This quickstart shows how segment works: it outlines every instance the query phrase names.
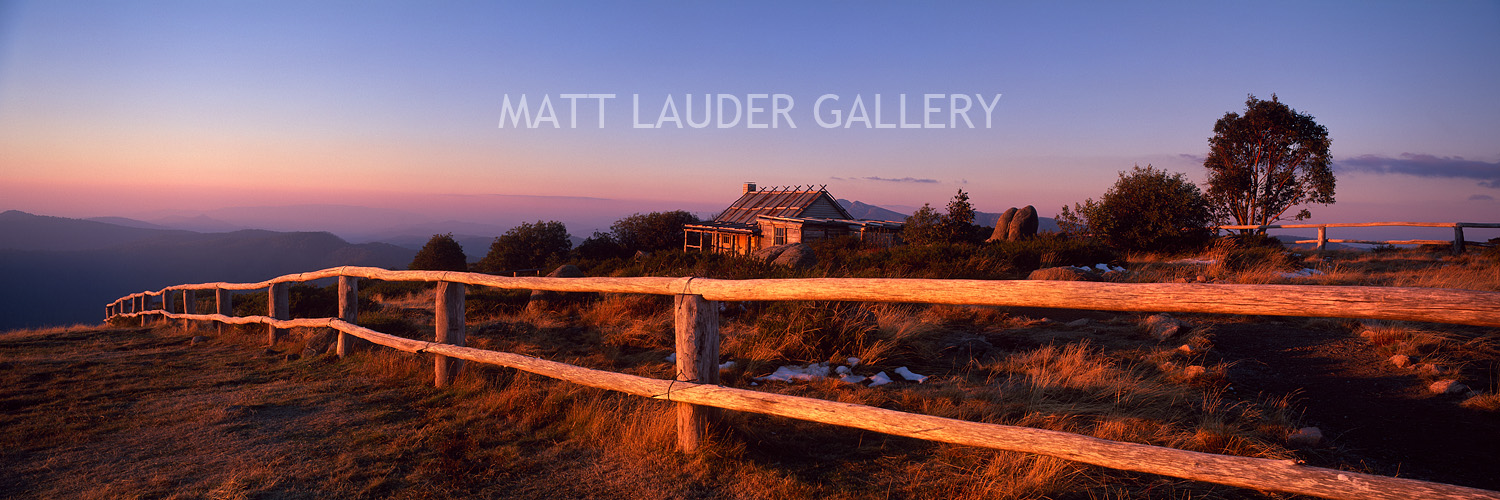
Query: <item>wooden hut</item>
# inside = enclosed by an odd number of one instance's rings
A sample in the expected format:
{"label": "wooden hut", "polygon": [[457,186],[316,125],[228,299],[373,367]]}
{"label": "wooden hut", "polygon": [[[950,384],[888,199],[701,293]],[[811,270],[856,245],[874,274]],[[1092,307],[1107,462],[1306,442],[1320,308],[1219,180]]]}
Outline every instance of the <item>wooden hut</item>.
{"label": "wooden hut", "polygon": [[685,225],[684,249],[724,253],[749,254],[759,249],[782,244],[813,241],[819,239],[852,236],[884,246],[894,245],[903,223],[891,221],[855,220],[826,190],[826,186],[756,188],[755,183],[746,183],[740,197],[711,221]]}

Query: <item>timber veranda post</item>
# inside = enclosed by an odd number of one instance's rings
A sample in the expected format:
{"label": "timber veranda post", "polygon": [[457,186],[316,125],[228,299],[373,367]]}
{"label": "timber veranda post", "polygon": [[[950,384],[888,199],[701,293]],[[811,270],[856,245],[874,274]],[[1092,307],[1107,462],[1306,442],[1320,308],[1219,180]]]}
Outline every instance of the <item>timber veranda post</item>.
{"label": "timber veranda post", "polygon": [[[268,288],[267,314],[274,319],[281,320],[290,319],[289,296],[289,283],[285,282],[272,283]],[[280,337],[285,334],[286,330],[272,325],[267,325],[268,346],[273,346]]]}
{"label": "timber veranda post", "polygon": [[[357,305],[358,287],[358,278],[349,276],[338,276],[338,289],[339,305],[338,315],[341,320],[356,325],[358,313]],[[350,337],[346,332],[339,331],[337,335],[336,351],[337,357],[343,358],[348,352]]]}
{"label": "timber veranda post", "polygon": [[[232,303],[232,291],[221,288],[215,288],[215,295],[216,313],[225,316],[233,316]],[[224,336],[230,325],[221,321],[217,326],[217,331],[220,336]]]}
{"label": "timber veranda post", "polygon": [[[702,295],[679,294],[674,296],[676,380],[681,381],[717,385],[719,381],[719,346],[720,342],[718,302],[705,300]],[[678,448],[682,453],[694,453],[698,451],[707,437],[709,428],[717,413],[714,408],[678,402],[677,412]]]}
{"label": "timber veranda post", "polygon": [[[435,292],[435,342],[460,346],[465,346],[465,292],[467,287],[462,283],[439,281]],[[441,355],[435,355],[435,386],[440,388],[450,385],[464,364],[464,360]]]}

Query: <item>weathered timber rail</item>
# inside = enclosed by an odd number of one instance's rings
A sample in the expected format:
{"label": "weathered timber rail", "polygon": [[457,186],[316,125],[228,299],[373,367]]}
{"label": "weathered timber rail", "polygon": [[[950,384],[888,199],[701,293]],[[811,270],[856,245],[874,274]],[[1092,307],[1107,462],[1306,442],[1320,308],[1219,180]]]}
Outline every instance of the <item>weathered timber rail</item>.
{"label": "weathered timber rail", "polygon": [[[1100,466],[1242,487],[1339,499],[1500,498],[1500,492],[1444,484],[1304,466],[1291,461],[1219,455],[1107,440],[1064,432],[966,421],[893,411],[880,408],[718,386],[718,301],[775,300],[834,300],[1071,308],[1119,311],[1186,312],[1383,319],[1500,326],[1500,293],[1443,289],[1268,285],[1142,284],[1068,282],[891,279],[720,280],[697,278],[565,278],[503,277],[457,272],[397,271],[360,267],[343,267],[279,277],[257,283],[211,283],[175,286],[126,296],[106,306],[106,318],[168,318],[173,320],[266,325],[272,343],[284,329],[300,327],[329,328],[339,331],[338,355],[344,355],[347,335],[403,351],[436,355],[435,385],[450,384],[465,361],[504,366],[583,385],[678,403],[679,449],[694,452],[703,438],[710,408],[761,413],[935,441],[1052,456]],[[677,380],[661,380],[586,368],[515,354],[464,347],[463,292],[465,285],[567,292],[643,293],[675,296]],[[397,337],[355,325],[357,278],[438,283],[435,342]],[[285,310],[287,284],[329,278],[339,278],[339,318],[291,319]],[[271,316],[234,317],[229,309],[230,290],[267,290]],[[191,293],[214,289],[218,313],[194,314]]]}
{"label": "weathered timber rail", "polygon": [[1367,223],[1290,224],[1258,225],[1241,225],[1219,226],[1223,230],[1260,230],[1282,228],[1318,228],[1318,240],[1299,240],[1294,243],[1316,243],[1318,252],[1325,250],[1327,243],[1388,244],[1438,245],[1449,244],[1448,240],[1373,240],[1327,239],[1327,228],[1382,227],[1420,227],[1453,228],[1455,233],[1452,242],[1452,251],[1454,255],[1460,255],[1464,252],[1466,244],[1487,245],[1483,243],[1465,241],[1463,231],[1464,227],[1477,228],[1500,228],[1500,223],[1468,223],[1462,222],[1450,223],[1402,222],[1373,222]]}

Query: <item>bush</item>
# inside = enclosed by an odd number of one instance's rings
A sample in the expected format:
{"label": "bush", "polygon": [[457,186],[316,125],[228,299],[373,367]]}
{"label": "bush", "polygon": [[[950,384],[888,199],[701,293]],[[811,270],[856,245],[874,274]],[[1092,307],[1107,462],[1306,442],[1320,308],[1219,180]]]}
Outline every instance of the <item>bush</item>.
{"label": "bush", "polygon": [[984,241],[989,234],[974,224],[975,211],[970,203],[968,194],[960,189],[947,206],[947,214],[940,214],[928,204],[906,219],[901,235],[903,240],[909,244],[918,245],[945,243],[978,243]]}
{"label": "bush", "polygon": [[435,235],[420,249],[408,267],[409,270],[468,271],[467,258],[460,244],[455,241],[451,233]]}
{"label": "bush", "polygon": [[579,258],[586,260],[593,260],[600,261],[615,258],[623,258],[630,255],[630,250],[621,245],[610,233],[596,232],[591,237],[584,240],[576,249]]}
{"label": "bush", "polygon": [[535,223],[524,223],[509,230],[493,242],[488,254],[475,266],[481,273],[499,274],[506,271],[525,269],[542,269],[565,258],[572,247],[565,225],[556,221],[539,221]]}
{"label": "bush", "polygon": [[1213,220],[1209,205],[1199,190],[1180,173],[1170,174],[1149,165],[1145,168],[1133,167],[1130,173],[1120,172],[1118,182],[1097,201],[1089,199],[1070,210],[1065,205],[1059,216],[1059,224],[1065,231],[1090,235],[1115,248],[1128,251],[1179,252],[1200,249],[1213,237],[1210,228]]}
{"label": "bush", "polygon": [[653,252],[683,248],[684,240],[684,225],[699,222],[697,217],[686,211],[679,210],[666,212],[653,212],[646,214],[636,214],[620,219],[611,225],[613,240],[628,251],[638,251]]}

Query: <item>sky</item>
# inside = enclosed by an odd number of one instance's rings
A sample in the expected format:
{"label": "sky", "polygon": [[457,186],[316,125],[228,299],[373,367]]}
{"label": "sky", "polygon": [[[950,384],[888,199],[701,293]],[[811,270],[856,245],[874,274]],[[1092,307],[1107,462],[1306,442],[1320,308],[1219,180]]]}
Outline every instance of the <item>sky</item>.
{"label": "sky", "polygon": [[[1042,216],[1101,194],[1130,166],[1150,164],[1203,182],[1202,160],[1216,119],[1244,109],[1247,95],[1278,99],[1328,127],[1338,182],[1335,205],[1310,207],[1315,222],[1430,221],[1500,222],[1500,63],[1500,2],[726,2],[469,2],[261,1],[97,2],[0,0],[0,208],[67,217],[184,215],[229,207],[353,205],[485,222],[544,196],[579,237],[633,211],[685,209],[706,215],[733,202],[745,181],[765,186],[825,185],[834,196],[903,210],[946,203],[961,188],[982,212],[1035,204]],[[704,98],[727,110],[704,116]],[[530,122],[514,115],[524,95]]]}

